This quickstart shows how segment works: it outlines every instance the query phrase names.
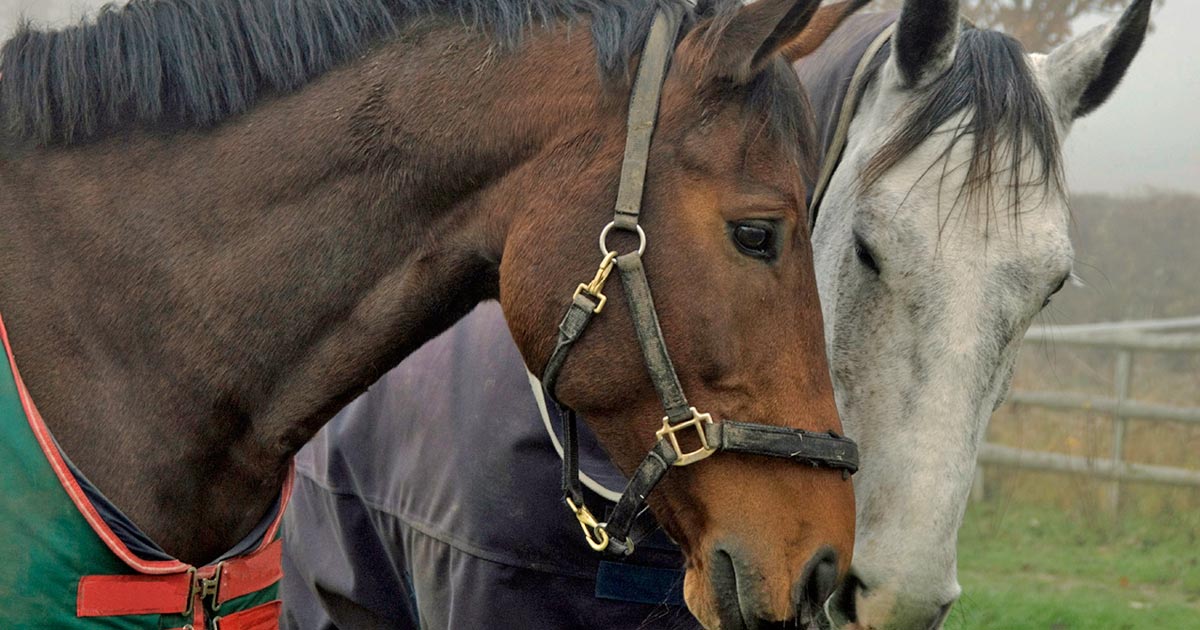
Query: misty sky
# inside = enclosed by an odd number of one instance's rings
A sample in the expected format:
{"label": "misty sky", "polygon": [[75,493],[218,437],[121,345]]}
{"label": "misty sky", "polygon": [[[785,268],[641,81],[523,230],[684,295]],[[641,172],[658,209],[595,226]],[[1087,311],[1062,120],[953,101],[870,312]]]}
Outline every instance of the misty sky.
{"label": "misty sky", "polygon": [[[1115,96],[1094,114],[1078,122],[1066,143],[1066,166],[1073,191],[1079,192],[1130,193],[1149,187],[1200,193],[1200,16],[1200,3],[1195,0],[1168,0],[1154,13],[1155,28]],[[78,17],[104,2],[97,0],[0,0],[0,36],[7,37],[21,14],[43,23],[56,24]],[[1114,11],[1104,15],[1088,15],[1076,21],[1075,30],[1077,34],[1116,15]]]}

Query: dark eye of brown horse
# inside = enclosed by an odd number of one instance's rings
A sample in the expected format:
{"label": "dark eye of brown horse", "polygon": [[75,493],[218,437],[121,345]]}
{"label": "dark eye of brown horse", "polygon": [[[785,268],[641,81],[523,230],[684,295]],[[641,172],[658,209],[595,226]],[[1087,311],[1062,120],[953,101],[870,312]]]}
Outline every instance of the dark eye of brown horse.
{"label": "dark eye of brown horse", "polygon": [[730,227],[731,238],[739,251],[749,256],[766,260],[773,260],[777,257],[776,238],[776,227],[773,222],[764,220],[748,220],[731,223]]}

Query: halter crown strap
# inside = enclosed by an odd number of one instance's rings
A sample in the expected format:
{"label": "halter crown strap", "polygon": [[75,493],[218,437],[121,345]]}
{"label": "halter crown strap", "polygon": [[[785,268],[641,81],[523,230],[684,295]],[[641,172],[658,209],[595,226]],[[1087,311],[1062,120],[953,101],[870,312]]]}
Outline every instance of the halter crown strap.
{"label": "halter crown strap", "polygon": [[648,156],[658,111],[663,82],[680,24],[680,16],[660,8],[656,13],[643,49],[631,97],[627,123],[627,136],[614,217],[615,227],[634,232],[638,223],[644,188]]}
{"label": "halter crown strap", "polygon": [[[680,24],[679,16],[660,9],[656,13],[640,59],[628,113],[626,144],[612,226],[628,231],[637,231],[644,245],[644,233],[638,225],[648,161],[663,86]],[[615,257],[615,262],[620,274],[647,369],[670,422],[684,421],[693,416],[666,348],[642,262],[640,247],[638,251]],[[607,249],[604,237],[605,231],[600,244],[603,251]]]}
{"label": "halter crown strap", "polygon": [[[644,248],[645,235],[638,224],[649,152],[663,83],[681,20],[680,15],[659,8],[655,14],[639,63],[628,110],[626,143],[613,220],[601,233],[600,244],[602,251],[606,250],[606,238],[611,228],[637,232]],[[557,379],[571,348],[589,324],[593,315],[599,313],[607,300],[600,291],[616,256],[607,255],[591,285],[580,285],[576,291],[570,308],[560,323],[558,339],[543,371],[542,383],[553,397]],[[673,381],[662,386],[655,382],[669,413],[671,408],[668,398],[687,404],[663,345],[661,356],[646,361],[668,367]],[[664,386],[677,392],[669,396],[663,391]],[[657,318],[654,316],[654,330],[658,330]],[[643,333],[639,327],[639,340]]]}

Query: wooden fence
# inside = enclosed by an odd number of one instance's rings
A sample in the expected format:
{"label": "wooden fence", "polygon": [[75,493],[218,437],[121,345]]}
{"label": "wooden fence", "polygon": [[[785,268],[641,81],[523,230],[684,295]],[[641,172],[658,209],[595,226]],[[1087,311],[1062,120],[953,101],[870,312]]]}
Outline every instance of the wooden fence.
{"label": "wooden fence", "polygon": [[1132,396],[1133,360],[1135,353],[1200,353],[1200,317],[1174,319],[1032,328],[1026,336],[1026,342],[1051,342],[1055,344],[1105,349],[1116,353],[1113,394],[1109,396],[1049,391],[1012,391],[1006,404],[1029,405],[1059,410],[1075,410],[1109,415],[1113,420],[1112,452],[1109,458],[1093,458],[1024,449],[988,443],[982,446],[972,495],[977,500],[984,498],[984,464],[1080,475],[1113,481],[1109,489],[1108,506],[1114,512],[1120,505],[1121,482],[1134,481],[1200,487],[1200,471],[1126,462],[1123,458],[1126,431],[1129,419],[1190,423],[1200,423],[1200,407],[1183,407],[1138,401]]}

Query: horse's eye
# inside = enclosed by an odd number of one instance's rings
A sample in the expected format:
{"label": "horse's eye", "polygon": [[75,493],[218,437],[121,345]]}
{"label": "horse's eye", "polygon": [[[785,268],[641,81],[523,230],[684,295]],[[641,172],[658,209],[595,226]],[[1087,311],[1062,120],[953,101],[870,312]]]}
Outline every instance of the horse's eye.
{"label": "horse's eye", "polygon": [[734,243],[741,252],[749,256],[766,260],[773,260],[776,256],[776,227],[773,222],[764,220],[749,220],[732,223],[730,227],[731,237]]}
{"label": "horse's eye", "polygon": [[866,267],[876,274],[880,274],[880,268],[870,249],[862,239],[856,235],[854,245],[855,253],[859,261]]}
{"label": "horse's eye", "polygon": [[1046,298],[1045,298],[1041,308],[1044,309],[1052,302],[1052,298],[1064,288],[1067,281],[1071,276],[1069,272],[1067,275],[1063,276],[1061,280]]}

